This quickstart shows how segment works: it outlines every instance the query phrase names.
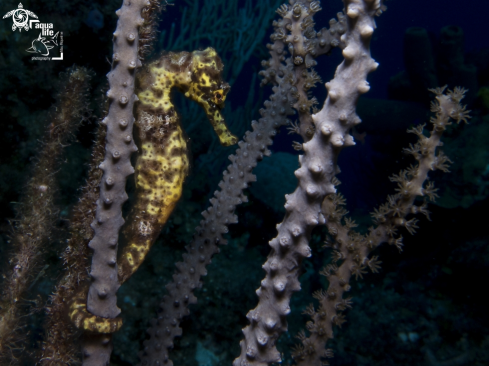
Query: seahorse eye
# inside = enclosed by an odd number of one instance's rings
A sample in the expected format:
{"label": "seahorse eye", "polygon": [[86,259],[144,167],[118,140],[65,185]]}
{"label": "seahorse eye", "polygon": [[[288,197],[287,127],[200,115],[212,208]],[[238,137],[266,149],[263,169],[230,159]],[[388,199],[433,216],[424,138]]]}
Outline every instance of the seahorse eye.
{"label": "seahorse eye", "polygon": [[221,89],[214,92],[214,98],[213,102],[216,104],[220,104],[224,102],[225,98],[225,96],[222,89]]}

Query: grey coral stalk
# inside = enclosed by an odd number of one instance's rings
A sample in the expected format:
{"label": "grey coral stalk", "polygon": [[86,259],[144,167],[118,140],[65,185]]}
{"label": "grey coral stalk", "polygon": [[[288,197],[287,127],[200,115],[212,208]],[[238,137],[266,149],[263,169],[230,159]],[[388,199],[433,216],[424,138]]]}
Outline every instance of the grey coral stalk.
{"label": "grey coral stalk", "polygon": [[[87,306],[89,312],[99,317],[114,318],[119,315],[116,292],[120,286],[118,279],[116,263],[119,231],[124,221],[122,217],[122,205],[127,199],[125,187],[127,177],[135,172],[130,162],[130,155],[138,149],[133,141],[132,132],[134,119],[133,107],[138,97],[134,94],[135,70],[142,65],[138,57],[139,29],[145,22],[141,14],[144,6],[149,6],[151,2],[144,0],[123,1],[122,7],[115,12],[119,18],[114,36],[112,69],[108,76],[110,88],[107,93],[110,105],[108,115],[103,121],[107,128],[105,159],[99,166],[104,172],[100,186],[100,196],[97,202],[96,218],[91,226],[95,235],[88,245],[93,251],[90,275],[92,280],[88,293]],[[109,336],[86,337],[83,353],[85,365],[99,365],[108,363],[112,347]]]}
{"label": "grey coral stalk", "polygon": [[334,79],[326,84],[328,96],[323,108],[319,113],[313,116],[315,131],[312,139],[303,145],[304,153],[299,159],[301,166],[295,173],[300,183],[292,194],[286,196],[286,214],[283,222],[277,226],[278,234],[270,243],[272,250],[264,266],[266,275],[257,292],[259,299],[258,306],[246,315],[250,323],[243,331],[245,339],[241,341],[241,355],[234,361],[233,366],[256,365],[265,365],[282,360],[275,345],[279,336],[287,330],[286,316],[291,312],[289,304],[292,293],[301,290],[298,278],[303,258],[311,256],[311,251],[308,244],[312,229],[319,224],[325,223],[325,219],[320,212],[322,202],[326,196],[336,192],[332,182],[337,170],[337,156],[342,148],[354,144],[352,136],[348,134],[349,129],[361,121],[355,112],[355,106],[360,95],[365,93],[370,89],[366,79],[368,73],[375,70],[378,65],[370,56],[369,44],[375,27],[374,16],[382,10],[380,0],[344,0],[347,18],[347,29],[342,38],[346,46],[343,50],[344,61],[338,66]]}

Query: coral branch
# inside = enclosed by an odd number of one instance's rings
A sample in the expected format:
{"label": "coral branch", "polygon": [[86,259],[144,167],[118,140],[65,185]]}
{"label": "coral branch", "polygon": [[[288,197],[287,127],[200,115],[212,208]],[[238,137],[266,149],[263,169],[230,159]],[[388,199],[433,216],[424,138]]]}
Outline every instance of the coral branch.
{"label": "coral branch", "polygon": [[[342,148],[354,144],[352,138],[348,133],[349,129],[360,121],[354,110],[359,96],[367,92],[369,88],[366,78],[367,74],[376,69],[377,65],[370,56],[369,44],[375,25],[373,18],[380,10],[380,1],[369,1],[355,0],[345,2],[347,17],[347,29],[342,38],[346,46],[343,50],[344,61],[338,66],[334,80],[326,84],[328,91],[328,97],[322,110],[313,117],[315,132],[311,140],[303,144],[304,155],[299,157],[301,167],[294,173],[300,182],[297,188],[291,195],[286,196],[286,214],[283,222],[277,226],[278,235],[269,243],[272,249],[267,261],[263,267],[266,272],[266,276],[257,292],[259,299],[258,306],[246,315],[251,324],[243,330],[245,338],[241,343],[241,354],[232,365],[265,365],[282,360],[275,346],[277,339],[287,328],[286,316],[291,312],[289,304],[292,293],[301,290],[298,278],[302,260],[312,254],[308,244],[312,229],[319,224],[325,224],[325,219],[321,212],[321,204],[326,196],[335,193],[335,188],[331,182],[337,172],[337,157]],[[308,11],[306,7],[315,8],[316,2],[295,2],[293,6],[282,6],[282,13],[292,12],[291,21],[298,21],[302,13]],[[301,29],[308,29],[303,23]],[[305,22],[309,18],[304,18],[301,23]]]}
{"label": "coral branch", "polygon": [[52,120],[45,137],[42,148],[37,155],[31,178],[25,187],[24,196],[19,205],[17,219],[14,223],[11,244],[15,252],[11,261],[10,272],[5,283],[1,299],[0,314],[0,358],[3,362],[10,357],[9,352],[19,348],[14,345],[22,339],[20,318],[23,314],[21,309],[25,293],[32,281],[39,273],[43,265],[42,260],[46,251],[45,246],[53,240],[54,229],[58,213],[57,209],[54,203],[57,190],[56,177],[61,161],[62,153],[88,112],[88,89],[91,76],[87,69],[74,67],[64,75],[56,105],[52,108],[50,116]]}
{"label": "coral branch", "polygon": [[[125,187],[127,177],[135,172],[130,162],[130,156],[137,148],[133,141],[132,132],[134,119],[133,108],[137,98],[134,92],[136,68],[143,66],[138,56],[139,34],[138,30],[145,22],[141,15],[144,6],[151,3],[142,0],[124,1],[122,6],[116,13],[119,19],[114,33],[112,71],[108,74],[109,88],[107,95],[110,104],[108,115],[103,121],[107,128],[105,159],[99,166],[104,172],[100,186],[100,196],[97,202],[96,218],[91,226],[94,231],[94,236],[89,245],[93,252],[90,274],[92,281],[88,291],[87,308],[90,313],[102,318],[116,318],[121,311],[117,306],[117,298],[116,293],[119,287],[117,264],[116,262],[119,231],[124,221],[122,217],[122,205],[127,199]],[[84,365],[97,365],[110,362],[111,343],[107,341],[107,337],[99,336],[98,340],[92,339],[84,347]],[[93,324],[94,328],[89,330],[95,331],[100,324],[98,322]]]}

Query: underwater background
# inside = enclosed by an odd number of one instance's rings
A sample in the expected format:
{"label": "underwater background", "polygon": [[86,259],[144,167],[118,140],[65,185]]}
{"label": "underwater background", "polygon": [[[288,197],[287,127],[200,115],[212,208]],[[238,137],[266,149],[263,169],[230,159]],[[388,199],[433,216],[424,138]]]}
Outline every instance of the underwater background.
{"label": "underwater background", "polygon": [[[346,312],[346,323],[335,329],[335,339],[328,345],[335,353],[330,365],[489,365],[489,319],[486,289],[489,278],[488,220],[489,170],[489,71],[488,2],[484,0],[386,0],[387,11],[378,18],[371,46],[372,56],[381,66],[369,76],[370,92],[361,98],[357,111],[363,121],[353,133],[357,143],[340,154],[339,190],[347,199],[347,209],[364,233],[371,224],[370,214],[396,187],[388,178],[413,162],[402,150],[415,140],[406,129],[429,121],[430,95],[416,73],[416,65],[433,62],[432,82],[451,87],[460,86],[470,89],[463,101],[473,116],[468,125],[452,126],[445,135],[443,150],[453,162],[448,173],[431,173],[439,198],[429,206],[431,220],[421,219],[416,235],[405,234],[402,254],[393,246],[383,245],[377,251],[383,269],[352,283],[353,308]],[[60,75],[74,64],[92,69],[89,111],[84,116],[84,123],[66,150],[57,178],[60,188],[56,203],[60,213],[55,232],[46,250],[45,266],[25,296],[27,342],[17,363],[32,366],[43,335],[44,307],[63,269],[59,254],[63,252],[72,209],[86,175],[95,128],[102,117],[113,37],[120,0],[96,1],[28,0],[21,4],[64,35],[63,61],[36,61],[28,51],[36,31],[13,31],[11,19],[0,19],[0,248],[1,268],[8,268],[10,236],[18,203],[30,174],[30,166],[40,147],[59,86]],[[183,336],[176,339],[172,357],[175,365],[228,365],[238,356],[242,328],[247,325],[246,312],[257,305],[256,291],[264,274],[261,267],[269,252],[268,242],[276,235],[275,225],[284,218],[284,195],[295,190],[299,153],[291,146],[298,136],[291,136],[284,126],[271,147],[272,155],[264,158],[254,171],[258,178],[245,193],[250,200],[237,208],[239,223],[229,226],[228,242],[213,259],[201,289],[195,291],[199,304],[191,306],[191,315],[182,321]],[[189,51],[214,46],[225,64],[224,78],[231,85],[223,115],[234,135],[243,136],[271,91],[269,86],[260,87],[261,60],[269,59],[266,48],[280,1],[232,0],[199,1],[175,0],[162,14],[154,55],[170,50]],[[181,200],[141,268],[117,292],[124,322],[122,330],[115,334],[111,365],[136,365],[149,320],[154,317],[169,280],[207,205],[236,147],[220,147],[203,111],[176,93],[174,97],[189,141],[191,168]],[[292,298],[288,332],[278,340],[284,364],[291,364],[290,348],[297,342],[295,336],[307,324],[303,311],[314,299],[312,294],[328,282],[318,273],[330,260],[331,248],[324,248],[327,230],[318,226],[310,243],[314,255],[303,263],[302,290]],[[331,79],[342,58],[339,49],[333,49],[330,56],[319,59],[316,69],[323,83]],[[315,16],[316,30],[320,29],[343,8],[341,0],[321,1],[322,10]],[[18,7],[17,1],[1,0],[0,11],[2,15]],[[322,107],[327,92],[321,82],[313,92]],[[135,188],[128,183],[129,196]]]}

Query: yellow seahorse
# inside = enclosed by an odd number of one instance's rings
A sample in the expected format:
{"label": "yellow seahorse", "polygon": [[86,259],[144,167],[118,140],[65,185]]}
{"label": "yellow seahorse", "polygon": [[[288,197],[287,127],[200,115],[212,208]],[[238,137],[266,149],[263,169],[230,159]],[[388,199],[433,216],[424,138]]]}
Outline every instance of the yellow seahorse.
{"label": "yellow seahorse", "polygon": [[130,214],[124,231],[128,244],[123,250],[118,264],[120,282],[124,282],[139,267],[175,206],[182,193],[182,186],[188,170],[187,148],[178,117],[170,98],[170,91],[174,86],[188,98],[195,101],[203,107],[223,146],[227,146],[237,143],[237,138],[230,133],[225,124],[221,112],[226,95],[229,90],[229,85],[221,79],[223,65],[215,50],[211,48],[202,51],[171,53],[150,64],[138,77],[139,101],[136,124],[141,142],[141,153],[138,157],[135,168],[136,188],[136,201]]}
{"label": "yellow seahorse", "polygon": [[[187,147],[178,116],[170,98],[170,91],[175,87],[188,98],[195,101],[203,107],[222,145],[229,146],[237,143],[237,138],[230,133],[225,124],[221,111],[230,87],[221,77],[223,63],[214,49],[208,48],[202,51],[171,53],[164,55],[144,68],[137,77],[138,103],[136,114],[136,128],[140,143],[140,153],[135,164],[136,198],[123,230],[128,243],[122,250],[118,263],[119,280],[122,284],[134,273],[143,261],[182,194],[182,186],[188,171]],[[75,296],[70,307],[70,317],[77,327],[101,333],[108,333],[118,330],[122,324],[121,319],[105,319],[89,314],[86,309],[86,295]]]}

